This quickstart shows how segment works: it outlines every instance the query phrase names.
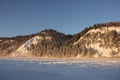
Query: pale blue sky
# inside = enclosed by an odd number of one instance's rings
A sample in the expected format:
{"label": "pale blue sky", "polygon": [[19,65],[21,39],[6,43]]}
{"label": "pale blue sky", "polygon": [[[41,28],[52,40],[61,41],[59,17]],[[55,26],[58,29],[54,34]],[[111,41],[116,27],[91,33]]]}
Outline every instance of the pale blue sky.
{"label": "pale blue sky", "polygon": [[42,30],[50,28],[55,29],[61,32],[63,32],[67,34],[72,34],[77,33],[84,29],[85,28],[97,23],[107,22],[114,21],[120,21],[120,0],[0,0],[0,37],[5,36],[12,36],[28,34],[40,32]]}

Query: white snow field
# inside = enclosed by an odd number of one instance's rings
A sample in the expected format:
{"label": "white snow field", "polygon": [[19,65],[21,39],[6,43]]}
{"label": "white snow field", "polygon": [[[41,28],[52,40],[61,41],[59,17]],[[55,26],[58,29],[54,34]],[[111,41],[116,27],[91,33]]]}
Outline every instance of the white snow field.
{"label": "white snow field", "polygon": [[20,59],[0,59],[0,80],[120,80],[120,59],[92,59],[70,60],[52,60],[47,60],[31,59],[33,60],[23,59],[24,60]]}

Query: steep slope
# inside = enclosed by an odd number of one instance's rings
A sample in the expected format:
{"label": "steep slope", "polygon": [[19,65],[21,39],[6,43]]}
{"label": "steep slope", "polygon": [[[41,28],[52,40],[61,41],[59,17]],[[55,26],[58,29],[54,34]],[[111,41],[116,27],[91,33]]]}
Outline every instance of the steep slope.
{"label": "steep slope", "polygon": [[43,40],[43,37],[37,36],[36,36],[32,38],[27,41],[19,47],[16,51],[12,53],[12,56],[29,56],[30,54],[29,55],[29,50],[27,49],[29,49],[31,45],[36,45],[38,42],[39,41]]}
{"label": "steep slope", "polygon": [[120,49],[120,45],[117,44],[119,44],[119,40],[115,40],[118,39],[120,36],[120,26],[111,26],[113,25],[109,26],[105,27],[107,26],[98,27],[100,28],[91,29],[87,32],[81,37],[76,41],[72,44],[75,45],[84,45],[84,46],[86,50],[86,55],[87,53],[90,57],[90,55],[94,55],[94,57],[99,57],[97,56],[105,57],[109,57],[118,56],[120,53],[119,54]]}

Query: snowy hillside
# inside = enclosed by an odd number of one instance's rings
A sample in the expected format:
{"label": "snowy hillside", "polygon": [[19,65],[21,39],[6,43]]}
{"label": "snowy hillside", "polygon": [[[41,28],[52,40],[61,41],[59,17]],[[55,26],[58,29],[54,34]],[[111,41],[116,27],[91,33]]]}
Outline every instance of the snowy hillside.
{"label": "snowy hillside", "polygon": [[[87,50],[92,49],[94,49],[95,50],[97,54],[94,55],[94,57],[99,57],[99,55],[103,56],[104,57],[112,57],[112,53],[117,54],[115,53],[119,52],[119,47],[115,47],[114,43],[113,42],[114,37],[115,39],[115,35],[117,35],[119,36],[120,32],[120,26],[114,27],[116,26],[112,26],[108,27],[104,27],[96,29],[92,29],[90,30],[81,37],[80,38],[79,40],[73,43],[73,45],[77,45],[81,43],[81,42],[85,42],[85,44],[84,44],[87,49]],[[108,44],[112,45],[112,47],[108,46],[110,47],[104,45],[105,43],[106,45],[106,40]],[[108,43],[109,40],[110,43]],[[119,56],[119,54],[116,55]],[[104,46],[102,46],[103,44]],[[115,33],[116,31],[116,34]]]}
{"label": "snowy hillside", "polygon": [[31,39],[27,41],[21,46],[17,49],[15,53],[12,54],[12,56],[27,56],[28,54],[26,53],[30,51],[27,50],[29,49],[31,45],[36,45],[38,42],[39,41],[43,40],[43,37],[37,36],[36,36]]}
{"label": "snowy hillside", "polygon": [[34,37],[27,41],[21,46],[16,50],[17,51],[13,53],[12,56],[32,56],[30,55],[29,54],[30,51],[29,50],[32,45],[37,45],[37,43],[42,41],[43,40],[51,40],[52,38],[48,36],[44,38],[42,36],[38,36],[38,35]]}
{"label": "snowy hillside", "polygon": [[88,34],[99,33],[104,34],[102,33],[107,33],[109,31],[115,30],[117,33],[118,35],[120,32],[120,26],[115,27],[113,26],[111,27],[106,27],[95,29],[90,30],[86,33],[84,35],[84,36],[83,36],[76,42],[74,42],[74,45],[79,43],[79,42],[83,37]]}

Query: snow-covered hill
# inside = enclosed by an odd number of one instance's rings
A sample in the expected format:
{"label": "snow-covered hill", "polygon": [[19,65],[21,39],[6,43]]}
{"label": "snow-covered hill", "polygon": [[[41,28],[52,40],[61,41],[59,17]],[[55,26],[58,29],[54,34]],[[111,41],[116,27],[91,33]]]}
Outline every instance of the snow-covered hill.
{"label": "snow-covered hill", "polygon": [[63,58],[66,57],[74,58],[89,57],[120,57],[120,22],[109,22],[111,23],[106,23],[94,25],[92,27],[86,28],[82,31],[76,34],[72,35],[66,35],[63,33],[59,32],[55,30],[50,29],[46,29],[38,33],[29,35],[12,37],[11,38],[7,37],[6,38],[4,37],[0,38],[0,56],[10,56],[17,57],[15,56],[22,57],[35,57],[33,56],[40,57],[50,57],[48,58],[55,57]]}
{"label": "snow-covered hill", "polygon": [[120,31],[120,26],[114,27],[116,26],[112,26],[108,27],[103,27],[95,29],[92,29],[90,30],[81,37],[77,40],[79,41],[74,42],[73,45],[77,45],[83,43],[87,50],[90,51],[88,50],[92,49],[97,53],[93,56],[96,57],[97,57],[101,55],[101,56],[106,57],[112,57],[113,55],[114,54],[118,56],[120,53],[118,53],[119,51],[119,47],[117,46],[115,46],[114,41],[115,37],[116,39],[118,35],[119,37]]}
{"label": "snow-covered hill", "polygon": [[32,55],[28,53],[30,53],[30,50],[29,50],[32,45],[37,45],[37,43],[42,41],[45,40],[51,40],[52,38],[48,36],[47,35],[44,39],[42,36],[38,36],[38,35],[34,37],[27,41],[18,48],[12,55],[13,56],[30,56]]}

